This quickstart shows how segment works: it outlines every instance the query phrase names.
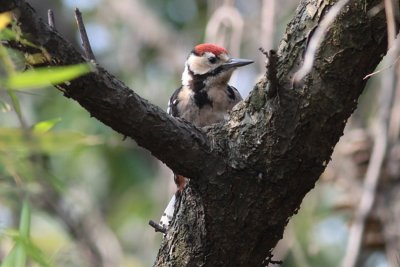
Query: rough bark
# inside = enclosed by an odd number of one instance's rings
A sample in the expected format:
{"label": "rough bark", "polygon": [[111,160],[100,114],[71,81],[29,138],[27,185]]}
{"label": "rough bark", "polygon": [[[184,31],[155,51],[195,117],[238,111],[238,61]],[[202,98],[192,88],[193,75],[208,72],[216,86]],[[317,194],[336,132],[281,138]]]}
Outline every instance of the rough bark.
{"label": "rough bark", "polygon": [[[121,133],[134,139],[175,171],[191,178],[183,193],[172,225],[162,243],[155,265],[160,266],[261,266],[279,239],[290,217],[297,211],[304,196],[314,185],[330,159],[333,148],[342,134],[347,119],[356,107],[358,98],[367,82],[362,78],[374,69],[384,54],[386,47],[386,23],[383,11],[371,17],[367,12],[381,2],[377,0],[353,0],[342,11],[330,28],[317,54],[313,68],[302,84],[292,85],[293,75],[300,65],[309,39],[315,28],[329,9],[336,1],[301,1],[293,19],[289,24],[278,51],[277,74],[277,94],[271,98],[266,97],[270,83],[264,78],[259,82],[246,100],[234,108],[230,121],[200,130],[186,123],[170,117],[157,107],[142,99],[98,65],[93,73],[59,86],[65,95],[76,100],[96,118]],[[20,27],[25,37],[46,50],[51,59],[47,65],[67,65],[81,62],[85,59],[56,33],[39,20],[32,9],[22,1],[3,0],[0,9],[5,10],[18,7]]]}

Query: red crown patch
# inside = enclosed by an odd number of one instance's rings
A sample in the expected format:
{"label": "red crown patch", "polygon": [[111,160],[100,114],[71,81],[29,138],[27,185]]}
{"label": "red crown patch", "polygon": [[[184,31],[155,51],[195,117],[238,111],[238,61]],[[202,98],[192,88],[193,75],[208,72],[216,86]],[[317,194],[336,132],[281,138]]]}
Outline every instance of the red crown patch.
{"label": "red crown patch", "polygon": [[201,55],[202,55],[207,52],[210,52],[217,56],[223,53],[228,54],[227,50],[224,48],[220,46],[214,44],[210,44],[206,43],[204,44],[200,44],[196,46],[195,45],[194,51],[196,54]]}

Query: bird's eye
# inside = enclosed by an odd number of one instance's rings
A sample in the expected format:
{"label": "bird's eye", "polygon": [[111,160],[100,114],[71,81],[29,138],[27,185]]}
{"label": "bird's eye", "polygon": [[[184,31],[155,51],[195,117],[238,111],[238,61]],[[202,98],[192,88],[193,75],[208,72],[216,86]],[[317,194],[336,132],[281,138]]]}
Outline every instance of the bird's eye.
{"label": "bird's eye", "polygon": [[208,60],[211,64],[215,64],[217,62],[217,58],[215,57],[209,57]]}

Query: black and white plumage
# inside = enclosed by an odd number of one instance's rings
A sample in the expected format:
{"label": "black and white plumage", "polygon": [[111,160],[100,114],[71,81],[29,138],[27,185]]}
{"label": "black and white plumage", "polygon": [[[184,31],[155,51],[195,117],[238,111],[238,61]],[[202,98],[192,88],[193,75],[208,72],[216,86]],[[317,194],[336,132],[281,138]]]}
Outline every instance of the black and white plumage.
{"label": "black and white plumage", "polygon": [[[234,70],[238,67],[247,65],[253,63],[253,61],[244,59],[238,59],[229,57],[227,50],[222,47],[212,44],[200,44],[193,49],[187,59],[182,77],[182,86],[175,91],[169,100],[167,112],[172,116],[181,118],[189,122],[198,127],[202,127],[220,122],[227,118],[231,109],[243,99],[237,89],[229,85],[228,83]],[[177,194],[182,190],[185,183],[185,177],[175,174],[175,181],[178,187],[178,190],[169,203],[160,221],[160,225],[164,228],[167,229],[173,217]]]}
{"label": "black and white plumage", "polygon": [[210,89],[205,87],[195,91],[186,86],[182,86],[176,90],[169,100],[167,112],[173,116],[182,118],[196,126],[201,127],[225,120],[229,112],[235,104],[242,100],[241,95],[235,87],[228,85],[224,85],[225,88],[217,87],[213,87]]}
{"label": "black and white plumage", "polygon": [[206,126],[224,120],[233,106],[243,99],[239,92],[232,86],[228,85],[229,80],[234,70],[238,67],[254,62],[250,60],[230,58],[227,51],[222,47],[211,44],[202,44],[195,47],[187,59],[182,77],[182,86],[175,91],[171,97],[168,104],[168,113],[173,116],[182,118],[191,123],[199,127]]}

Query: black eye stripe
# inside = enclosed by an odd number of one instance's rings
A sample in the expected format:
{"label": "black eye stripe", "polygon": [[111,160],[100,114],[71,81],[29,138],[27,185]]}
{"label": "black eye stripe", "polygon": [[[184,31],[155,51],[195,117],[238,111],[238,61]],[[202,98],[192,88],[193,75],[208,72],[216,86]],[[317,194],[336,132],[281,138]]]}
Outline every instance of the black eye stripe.
{"label": "black eye stripe", "polygon": [[209,56],[208,61],[213,64],[217,62],[217,58],[215,57],[210,57]]}

